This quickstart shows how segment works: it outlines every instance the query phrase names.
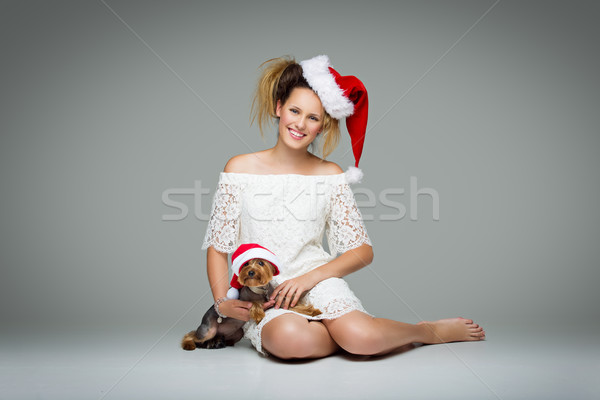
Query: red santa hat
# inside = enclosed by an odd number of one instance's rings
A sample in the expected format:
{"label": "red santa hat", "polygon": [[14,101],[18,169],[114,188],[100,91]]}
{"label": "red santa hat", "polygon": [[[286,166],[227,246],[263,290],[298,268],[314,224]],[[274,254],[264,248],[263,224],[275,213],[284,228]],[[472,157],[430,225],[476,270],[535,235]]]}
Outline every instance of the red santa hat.
{"label": "red santa hat", "polygon": [[363,148],[368,116],[368,97],[366,88],[360,80],[354,76],[342,76],[331,67],[328,56],[321,55],[300,62],[304,77],[320,99],[324,108],[331,117],[338,119],[346,118],[346,124],[351,140],[355,162],[355,166],[348,169],[347,176],[353,182],[361,181],[362,173],[358,167]]}
{"label": "red santa hat", "polygon": [[228,298],[237,298],[238,291],[243,287],[238,281],[238,275],[243,265],[248,261],[258,258],[269,261],[273,266],[275,270],[273,275],[278,275],[280,262],[274,253],[264,247],[254,243],[241,244],[232,255],[232,260],[231,267],[233,275],[230,285],[232,288],[228,293]]}

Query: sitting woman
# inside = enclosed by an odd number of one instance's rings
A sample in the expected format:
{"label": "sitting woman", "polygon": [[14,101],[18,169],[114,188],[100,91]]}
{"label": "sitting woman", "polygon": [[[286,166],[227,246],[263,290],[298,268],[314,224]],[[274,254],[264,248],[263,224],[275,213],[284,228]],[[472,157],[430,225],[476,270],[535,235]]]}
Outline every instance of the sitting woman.
{"label": "sitting woman", "polygon": [[[334,149],[339,139],[339,120],[345,118],[352,143],[357,168],[362,150],[366,128],[368,105],[367,93],[361,82],[353,76],[342,76],[330,66],[327,56],[319,56],[299,63],[287,58],[273,59],[264,64],[253,104],[253,112],[261,131],[273,119],[279,128],[275,147],[258,152],[235,156],[228,161],[220,177],[203,246],[207,251],[208,276],[214,299],[220,303],[219,310],[225,316],[248,321],[251,303],[235,300],[224,300],[229,287],[227,255],[244,243],[258,243],[275,253],[282,263],[279,274],[274,279],[278,285],[268,303],[265,316],[259,324],[249,320],[244,327],[245,335],[259,352],[285,359],[326,357],[342,349],[353,354],[368,355],[381,355],[415,342],[431,344],[459,341],[479,341],[485,338],[484,330],[470,319],[456,318],[412,324],[374,317],[365,311],[360,301],[342,278],[370,264],[373,259],[373,248],[349,184],[359,170],[353,166],[347,174],[335,163],[324,160]],[[288,310],[304,295],[306,301],[321,311],[321,315],[310,317]],[[316,139],[322,146],[322,159],[311,152]],[[329,252],[322,247],[322,240],[326,233]]]}

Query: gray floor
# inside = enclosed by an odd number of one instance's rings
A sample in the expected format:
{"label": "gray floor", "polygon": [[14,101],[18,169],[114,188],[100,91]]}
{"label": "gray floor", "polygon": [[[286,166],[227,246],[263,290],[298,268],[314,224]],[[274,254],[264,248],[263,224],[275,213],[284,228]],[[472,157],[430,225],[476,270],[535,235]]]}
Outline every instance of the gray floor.
{"label": "gray floor", "polygon": [[390,356],[374,358],[339,355],[320,360],[301,362],[283,362],[259,356],[245,340],[233,348],[185,352],[177,347],[185,328],[177,327],[161,331],[150,329],[120,333],[71,329],[67,332],[8,332],[4,328],[0,349],[0,398],[5,399],[157,399],[251,398],[270,399],[322,398],[365,399],[403,398],[418,399],[562,399],[599,398],[600,355],[597,328],[573,328],[567,325],[551,328],[487,323],[488,341],[477,343],[459,343],[431,346],[418,346]]}

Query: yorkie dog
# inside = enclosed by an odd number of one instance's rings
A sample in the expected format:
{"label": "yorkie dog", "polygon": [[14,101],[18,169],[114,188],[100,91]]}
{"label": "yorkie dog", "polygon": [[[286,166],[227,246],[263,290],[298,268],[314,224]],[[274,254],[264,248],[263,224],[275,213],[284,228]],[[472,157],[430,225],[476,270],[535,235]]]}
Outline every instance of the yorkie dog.
{"label": "yorkie dog", "polygon": [[[220,318],[213,304],[204,315],[201,324],[196,331],[191,331],[183,337],[181,345],[184,350],[192,350],[196,348],[217,349],[233,345],[242,339],[244,321],[231,318]],[[269,261],[259,258],[255,258],[243,263],[237,281],[242,286],[239,296],[240,300],[253,302],[250,311],[250,316],[258,325],[265,315],[263,303],[268,301],[274,289],[271,281],[276,270]],[[308,304],[299,303],[288,309],[310,316],[320,315],[321,311]]]}

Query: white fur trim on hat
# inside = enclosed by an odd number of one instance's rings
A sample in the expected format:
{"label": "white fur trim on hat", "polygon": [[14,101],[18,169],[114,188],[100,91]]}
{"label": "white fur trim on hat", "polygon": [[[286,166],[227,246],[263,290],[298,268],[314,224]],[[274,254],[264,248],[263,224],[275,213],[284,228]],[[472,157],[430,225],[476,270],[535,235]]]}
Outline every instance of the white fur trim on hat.
{"label": "white fur trim on hat", "polygon": [[255,247],[248,250],[240,254],[232,261],[232,265],[231,267],[232,271],[235,275],[239,274],[242,265],[247,261],[258,258],[266,260],[270,262],[275,265],[277,269],[279,269],[280,263],[275,254],[268,250],[264,248],[259,247]]}
{"label": "white fur trim on hat", "polygon": [[336,119],[346,118],[354,113],[354,104],[345,96],[343,91],[336,82],[334,76],[329,72],[330,63],[327,55],[320,55],[307,60],[301,61],[300,64],[302,68],[304,77],[312,88],[318,95],[324,108],[330,116]]}

